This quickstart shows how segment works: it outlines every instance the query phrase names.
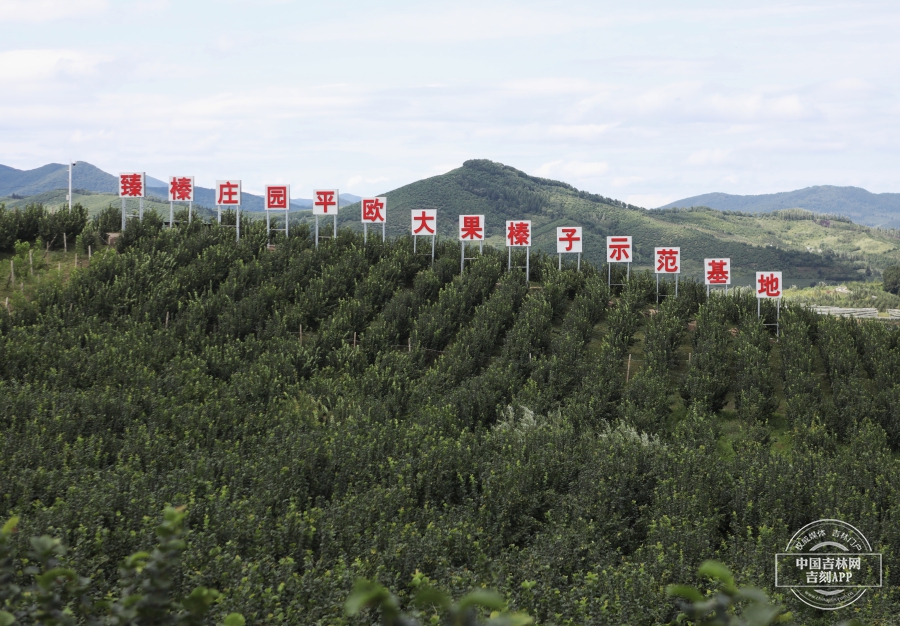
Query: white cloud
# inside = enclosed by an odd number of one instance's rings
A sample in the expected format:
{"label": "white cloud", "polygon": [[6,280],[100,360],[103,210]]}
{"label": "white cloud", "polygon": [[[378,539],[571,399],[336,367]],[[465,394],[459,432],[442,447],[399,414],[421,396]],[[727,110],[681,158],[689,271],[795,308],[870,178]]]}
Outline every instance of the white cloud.
{"label": "white cloud", "polygon": [[12,50],[0,53],[0,81],[34,83],[63,76],[80,77],[94,72],[99,64],[110,59],[109,57],[76,50],[48,49],[24,49],[22,50]]}
{"label": "white cloud", "polygon": [[45,22],[76,17],[87,17],[105,10],[108,5],[108,0],[0,0],[0,22],[5,24],[11,22]]}
{"label": "white cloud", "polygon": [[596,162],[574,161],[555,160],[550,162],[544,163],[535,170],[535,175],[546,178],[557,178],[573,180],[577,180],[601,177],[608,172],[609,166],[607,162]]}
{"label": "white cloud", "polygon": [[390,180],[390,178],[385,176],[371,176],[355,175],[348,179],[348,180],[344,187],[346,190],[358,189],[360,185],[374,185],[374,184]]}
{"label": "white cloud", "polygon": [[644,177],[640,176],[628,176],[624,177],[614,177],[611,182],[613,187],[625,187],[644,180]]}
{"label": "white cloud", "polygon": [[688,156],[686,162],[691,165],[718,165],[724,163],[728,158],[732,150],[721,149],[717,148],[715,149],[705,149],[695,152]]}
{"label": "white cloud", "polygon": [[626,196],[625,201],[627,203],[646,208],[656,208],[664,205],[677,199],[676,196],[665,194],[634,194]]}
{"label": "white cloud", "polygon": [[336,40],[447,43],[515,38],[546,37],[604,26],[610,23],[609,18],[590,15],[579,15],[572,11],[541,11],[528,8],[522,4],[488,6],[470,6],[458,5],[448,9],[440,7],[424,10],[406,10],[398,12],[379,11],[375,13],[361,14],[337,22],[323,23],[303,34],[304,41],[329,41]]}

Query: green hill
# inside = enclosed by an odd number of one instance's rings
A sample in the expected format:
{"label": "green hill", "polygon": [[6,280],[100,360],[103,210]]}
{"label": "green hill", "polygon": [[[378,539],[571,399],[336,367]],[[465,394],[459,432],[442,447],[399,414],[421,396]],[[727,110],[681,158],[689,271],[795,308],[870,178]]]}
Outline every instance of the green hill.
{"label": "green hill", "polygon": [[819,213],[830,213],[846,216],[858,223],[874,226],[895,228],[900,227],[900,193],[883,193],[875,194],[858,187],[843,187],[823,185],[782,193],[753,195],[736,195],[721,193],[710,193],[675,201],[659,208],[690,207],[709,207],[724,211],[761,212],[769,212],[791,208],[801,208]]}
{"label": "green hill", "polygon": [[[686,275],[700,275],[703,258],[717,256],[731,257],[735,274],[745,280],[757,270],[783,270],[786,281],[857,280],[864,276],[867,266],[875,270],[900,262],[900,241],[886,232],[839,221],[815,221],[812,213],[793,220],[790,214],[747,216],[710,210],[650,211],[615,200],[578,190],[566,183],[530,176],[511,167],[485,160],[470,160],[451,172],[416,182],[381,195],[388,196],[388,234],[408,233],[411,208],[438,208],[438,234],[456,238],[459,214],[486,214],[489,242],[502,247],[506,219],[532,219],[537,248],[554,254],[556,227],[581,224],[585,230],[584,257],[597,264],[604,262],[606,235],[633,235],[638,269],[650,267],[655,246],[681,246]],[[359,203],[341,210],[340,224],[359,226]]]}
{"label": "green hill", "polygon": [[[634,236],[636,269],[649,268],[655,246],[681,246],[686,276],[700,276],[703,257],[730,256],[737,281],[747,285],[756,270],[783,270],[787,284],[807,285],[821,281],[863,280],[888,266],[900,263],[900,239],[897,232],[852,224],[847,219],[798,210],[758,214],[720,211],[706,208],[647,210],[606,197],[581,191],[565,183],[531,176],[514,168],[485,160],[471,160],[451,172],[416,182],[385,193],[388,199],[388,233],[393,236],[409,233],[410,209],[437,208],[439,235],[456,239],[459,214],[486,214],[488,242],[501,248],[506,244],[503,235],[506,219],[531,219],[535,229],[535,247],[554,255],[556,227],[577,224],[585,228],[585,259],[600,265],[605,259],[605,236],[626,234]],[[113,195],[79,192],[74,197],[94,214],[109,205],[119,206],[119,199]],[[6,199],[7,208],[21,207],[36,200],[55,207],[65,202],[65,191],[57,190],[18,200]],[[361,229],[359,202],[342,207],[338,221],[341,226]],[[169,204],[148,198],[146,206],[167,217]],[[291,219],[309,223],[314,219],[309,212],[299,211]],[[246,196],[255,201],[261,207],[261,198]]]}
{"label": "green hill", "polygon": [[[52,163],[32,170],[21,170],[0,164],[0,197],[12,195],[31,196],[50,191],[68,188],[68,165]],[[103,193],[117,193],[118,185],[116,176],[108,173],[87,162],[79,161],[73,169],[73,188],[88,190]],[[149,176],[147,182],[149,187],[155,184],[165,184]]]}

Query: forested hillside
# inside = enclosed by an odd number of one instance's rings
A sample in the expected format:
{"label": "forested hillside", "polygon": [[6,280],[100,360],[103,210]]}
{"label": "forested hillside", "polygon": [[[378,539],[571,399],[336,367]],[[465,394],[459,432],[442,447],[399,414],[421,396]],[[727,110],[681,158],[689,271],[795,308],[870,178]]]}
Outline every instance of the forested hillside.
{"label": "forested hillside", "polygon": [[[633,235],[638,267],[650,267],[655,246],[681,246],[685,273],[700,277],[704,257],[731,257],[733,270],[745,285],[757,270],[782,269],[786,280],[802,284],[825,280],[853,280],[900,261],[900,240],[894,234],[843,222],[819,220],[811,213],[804,219],[784,219],[785,215],[738,215],[712,211],[649,211],[598,195],[580,191],[565,183],[531,176],[508,166],[485,160],[469,160],[459,168],[388,192],[388,232],[395,235],[410,232],[410,209],[438,208],[438,233],[456,239],[459,214],[486,214],[488,240],[502,247],[506,219],[530,219],[533,223],[536,246],[548,253],[555,253],[556,227],[583,225],[585,257],[598,265],[605,261],[606,235]],[[341,210],[340,224],[359,226],[360,212],[358,203]]]}
{"label": "forested hillside", "polygon": [[[824,281],[868,280],[886,267],[900,263],[900,231],[856,225],[845,217],[795,209],[761,214],[721,211],[705,208],[648,211],[610,198],[577,190],[567,183],[530,176],[511,167],[485,160],[468,160],[460,168],[387,192],[387,232],[393,237],[410,232],[410,210],[426,208],[438,209],[438,229],[440,236],[456,239],[459,214],[485,214],[489,242],[499,247],[505,246],[504,231],[506,219],[528,219],[533,222],[536,248],[554,254],[557,226],[584,226],[584,257],[597,265],[605,261],[606,235],[631,235],[634,239],[637,268],[649,268],[656,246],[681,246],[684,275],[700,277],[704,257],[730,257],[736,284],[750,284],[757,271],[781,270],[788,285],[807,286]],[[2,199],[7,209],[23,209],[39,203],[53,209],[65,205],[65,185],[50,186],[48,191],[26,197]],[[120,198],[111,194],[84,191],[76,175],[74,202],[83,205],[93,217],[109,206],[120,207]],[[339,225],[361,230],[359,197],[342,193]],[[168,219],[167,189],[152,185],[149,178],[145,207]],[[194,208],[207,217],[215,212],[213,189],[197,186]],[[244,192],[242,210],[250,219],[262,219],[263,197]],[[41,170],[10,173],[0,167],[0,182],[37,176]],[[313,224],[311,212],[295,210],[291,219],[295,222]],[[84,175],[92,171],[114,181],[113,177],[83,163],[74,169]],[[311,207],[311,200],[293,199],[294,209]],[[130,210],[135,211],[136,202],[131,200]]]}
{"label": "forested hillside", "polygon": [[[782,337],[756,319],[757,300],[747,293],[713,294],[689,280],[658,305],[652,275],[636,271],[625,287],[607,288],[604,267],[557,268],[555,256],[533,255],[531,280],[506,270],[506,250],[489,248],[460,275],[458,243],[440,239],[435,260],[413,253],[409,237],[364,243],[349,228],[315,246],[303,225],[269,249],[261,224],[247,225],[239,244],[231,228],[195,223],[168,230],[151,219],[131,223],[117,243],[63,280],[51,269],[35,275],[0,314],[0,520],[21,515],[19,539],[47,531],[71,547],[63,563],[94,579],[99,594],[114,589],[123,557],[155,544],[154,527],[166,505],[184,505],[191,535],[174,588],[179,593],[201,584],[224,592],[216,616],[239,610],[251,624],[370,623],[344,615],[343,603],[358,576],[379,580],[406,602],[424,576],[456,596],[474,587],[490,586],[542,624],[658,624],[671,620],[675,605],[663,592],[668,583],[694,583],[702,560],[719,558],[743,581],[773,592],[773,559],[794,532],[815,519],[837,516],[859,527],[885,559],[885,581],[840,617],[858,616],[870,623],[887,623],[900,612],[896,560],[900,545],[900,334],[895,326],[818,317],[798,307],[782,308]],[[778,592],[801,624],[831,624],[832,618]],[[610,205],[597,224],[635,210]],[[767,301],[762,322],[774,322],[775,308]]]}
{"label": "forested hillside", "polygon": [[900,227],[900,193],[872,193],[859,187],[824,185],[819,185],[793,191],[769,194],[747,195],[737,195],[721,193],[710,193],[674,201],[659,208],[690,207],[709,207],[722,211],[735,211],[756,213],[795,208],[800,208],[819,213],[829,213],[843,215],[858,223],[873,226],[896,228]]}

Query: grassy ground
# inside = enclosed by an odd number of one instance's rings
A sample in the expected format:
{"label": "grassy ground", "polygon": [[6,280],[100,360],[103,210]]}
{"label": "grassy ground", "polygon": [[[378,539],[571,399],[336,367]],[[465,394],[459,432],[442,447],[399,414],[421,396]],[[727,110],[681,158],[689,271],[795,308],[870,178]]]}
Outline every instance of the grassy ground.
{"label": "grassy ground", "polygon": [[[40,284],[49,281],[65,281],[78,268],[90,264],[86,254],[76,252],[72,245],[67,252],[61,250],[41,251],[35,250],[32,255],[32,261],[30,265],[28,257],[16,257],[11,253],[0,254],[0,303],[4,306],[8,303],[12,308],[24,297],[29,297]],[[10,261],[15,262],[15,283],[11,280]]]}
{"label": "grassy ground", "polygon": [[748,216],[709,210],[693,210],[661,215],[661,219],[675,223],[694,226],[700,229],[718,232],[725,240],[782,247],[821,254],[831,252],[848,258],[871,263],[881,268],[893,263],[900,252],[900,241],[884,231],[847,222],[823,220],[789,220],[770,214]]}
{"label": "grassy ground", "polygon": [[884,291],[881,282],[850,282],[839,285],[820,285],[813,287],[787,289],[784,293],[785,299],[790,302],[819,306],[832,306],[848,308],[876,308],[881,312],[891,309],[900,309],[900,296],[894,295]]}

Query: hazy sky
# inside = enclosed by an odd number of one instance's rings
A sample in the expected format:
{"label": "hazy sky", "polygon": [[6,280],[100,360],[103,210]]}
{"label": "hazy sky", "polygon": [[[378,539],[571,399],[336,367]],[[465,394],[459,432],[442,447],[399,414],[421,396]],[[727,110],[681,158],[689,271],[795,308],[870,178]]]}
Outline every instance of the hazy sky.
{"label": "hazy sky", "polygon": [[198,184],[210,186],[216,178],[241,177],[246,191],[260,191],[266,183],[291,182],[293,196],[309,196],[313,187],[334,187],[360,195],[384,191],[457,167],[468,158],[486,158],[647,207],[706,192],[767,193],[818,184],[857,185],[876,192],[900,190],[900,130],[897,94],[900,65],[900,2],[721,2],[497,2],[493,0],[443,2],[218,0],[207,2],[151,0],[0,0],[0,163],[26,169],[71,158],[88,161],[110,172],[142,170],[160,178],[173,174],[195,175]]}

